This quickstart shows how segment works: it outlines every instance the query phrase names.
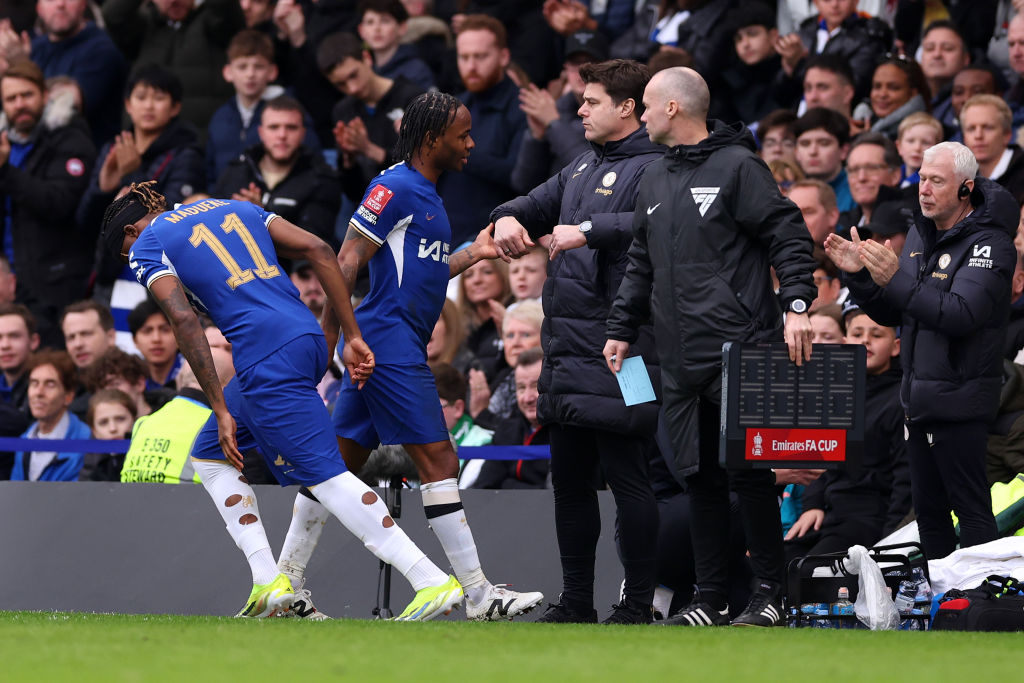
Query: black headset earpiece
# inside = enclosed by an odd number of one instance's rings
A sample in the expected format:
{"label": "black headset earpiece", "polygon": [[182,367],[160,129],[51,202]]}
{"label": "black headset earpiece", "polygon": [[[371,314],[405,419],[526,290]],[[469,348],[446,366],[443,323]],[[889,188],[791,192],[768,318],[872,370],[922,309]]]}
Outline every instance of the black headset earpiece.
{"label": "black headset earpiece", "polygon": [[970,196],[972,190],[968,187],[966,179],[965,181],[963,181],[958,190],[957,196],[959,200],[963,200]]}

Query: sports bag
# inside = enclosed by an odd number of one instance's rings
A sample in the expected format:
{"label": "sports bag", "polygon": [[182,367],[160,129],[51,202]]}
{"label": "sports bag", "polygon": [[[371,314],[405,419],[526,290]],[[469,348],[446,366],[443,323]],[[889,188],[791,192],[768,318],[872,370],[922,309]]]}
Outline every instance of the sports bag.
{"label": "sports bag", "polygon": [[945,593],[930,627],[934,630],[967,631],[1024,631],[1024,585],[1012,577],[994,575],[988,577],[979,588],[966,590],[952,589]]}

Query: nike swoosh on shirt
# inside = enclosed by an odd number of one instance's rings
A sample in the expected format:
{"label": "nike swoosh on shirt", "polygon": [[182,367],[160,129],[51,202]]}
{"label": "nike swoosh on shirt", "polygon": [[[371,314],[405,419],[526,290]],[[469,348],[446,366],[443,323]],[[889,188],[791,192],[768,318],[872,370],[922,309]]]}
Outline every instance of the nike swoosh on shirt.
{"label": "nike swoosh on shirt", "polygon": [[648,207],[647,210],[647,214],[650,215],[660,206],[661,202],[660,202],[652,207]]}
{"label": "nike swoosh on shirt", "polygon": [[428,221],[432,220],[435,216],[428,213],[427,215],[426,213],[426,220]]}
{"label": "nike swoosh on shirt", "polygon": [[909,257],[912,258],[916,256],[920,255],[924,252],[918,251],[914,251],[910,252]]}

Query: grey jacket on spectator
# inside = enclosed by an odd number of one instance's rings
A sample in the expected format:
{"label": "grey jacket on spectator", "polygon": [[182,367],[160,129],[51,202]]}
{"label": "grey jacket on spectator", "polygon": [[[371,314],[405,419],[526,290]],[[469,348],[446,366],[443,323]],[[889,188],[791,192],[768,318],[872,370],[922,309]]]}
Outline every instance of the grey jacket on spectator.
{"label": "grey jacket on spectator", "polygon": [[[495,208],[490,221],[513,215],[529,232],[533,239],[550,232],[555,225],[593,221],[586,246],[560,253],[549,265],[542,298],[545,315],[542,330],[544,363],[538,386],[537,414],[542,425],[554,422],[629,434],[653,434],[659,407],[653,402],[625,408],[616,377],[608,370],[603,357],[605,321],[625,271],[638,186],[646,168],[663,154],[664,148],[650,142],[644,126],[622,140],[592,146],[556,175],[529,193]],[[650,321],[639,322],[635,350],[643,355],[654,387],[660,386],[658,364]]]}

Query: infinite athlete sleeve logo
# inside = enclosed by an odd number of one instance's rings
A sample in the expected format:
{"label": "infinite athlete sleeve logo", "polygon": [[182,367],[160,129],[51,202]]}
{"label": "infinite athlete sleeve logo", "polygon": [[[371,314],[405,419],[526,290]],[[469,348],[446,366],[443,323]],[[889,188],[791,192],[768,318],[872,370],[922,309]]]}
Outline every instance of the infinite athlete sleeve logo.
{"label": "infinite athlete sleeve logo", "polygon": [[378,215],[382,212],[387,204],[394,195],[392,191],[382,185],[378,184],[370,191],[363,203],[366,208]]}

